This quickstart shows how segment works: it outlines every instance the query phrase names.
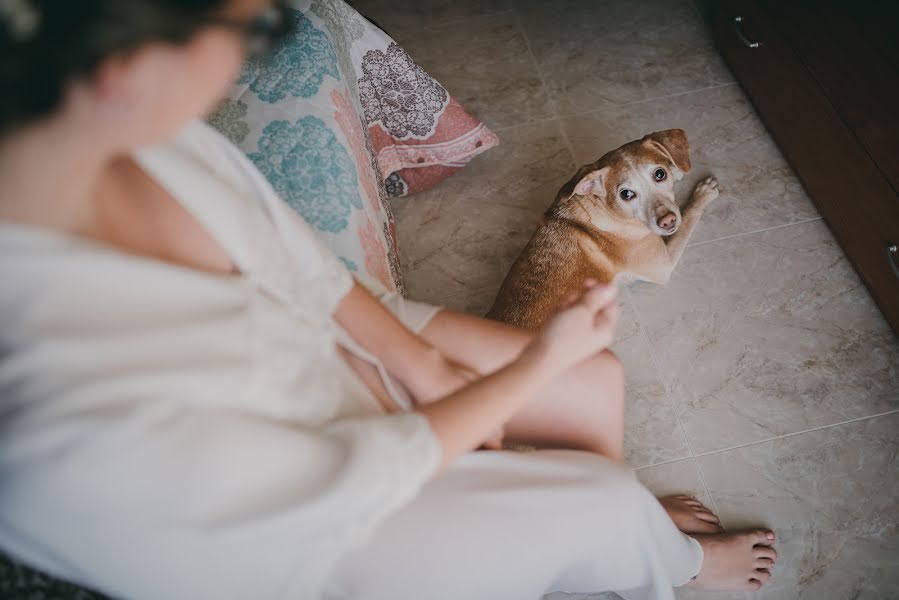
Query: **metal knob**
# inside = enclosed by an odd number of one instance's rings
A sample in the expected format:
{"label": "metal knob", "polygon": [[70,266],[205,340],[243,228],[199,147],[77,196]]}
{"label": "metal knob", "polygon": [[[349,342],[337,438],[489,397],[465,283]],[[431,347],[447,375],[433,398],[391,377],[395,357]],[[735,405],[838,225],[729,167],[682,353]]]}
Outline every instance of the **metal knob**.
{"label": "metal knob", "polygon": [[738,36],[744,44],[746,46],[751,49],[754,49],[760,47],[761,43],[759,42],[750,41],[744,34],[741,29],[741,25],[744,20],[743,16],[736,16],[734,20],[734,27],[736,32]]}
{"label": "metal knob", "polygon": [[894,243],[888,243],[886,247],[887,259],[895,275],[899,278],[899,266],[897,266],[897,260],[899,260],[899,247]]}

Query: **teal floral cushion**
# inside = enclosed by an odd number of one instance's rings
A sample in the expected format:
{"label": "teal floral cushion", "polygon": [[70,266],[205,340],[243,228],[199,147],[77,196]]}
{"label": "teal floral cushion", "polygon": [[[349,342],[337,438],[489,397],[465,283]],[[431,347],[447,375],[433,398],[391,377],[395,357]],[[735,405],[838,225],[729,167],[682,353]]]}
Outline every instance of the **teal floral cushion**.
{"label": "teal floral cushion", "polygon": [[299,118],[294,125],[285,120],[275,120],[265,126],[257,143],[258,150],[247,154],[281,196],[311,224],[321,231],[336,233],[347,229],[352,209],[362,210],[362,205],[358,188],[358,173],[350,154],[323,120],[313,115]]}
{"label": "teal floral cushion", "polygon": [[345,40],[348,31],[362,36],[367,22],[340,0],[295,0],[289,6],[297,33],[266,59],[246,63],[227,100],[209,117],[209,122],[237,144],[264,174],[280,196],[316,230],[360,282],[379,295],[403,290],[395,242],[395,230],[386,192],[363,123],[351,61],[343,60],[333,40]]}
{"label": "teal floral cushion", "polygon": [[340,79],[336,55],[326,34],[314,26],[311,20],[298,10],[292,10],[291,15],[296,33],[295,38],[283,45],[274,53],[264,61],[249,62],[245,64],[238,83],[248,85],[250,90],[263,101],[271,103],[277,102],[289,96],[308,98],[315,96],[328,76],[336,80]]}

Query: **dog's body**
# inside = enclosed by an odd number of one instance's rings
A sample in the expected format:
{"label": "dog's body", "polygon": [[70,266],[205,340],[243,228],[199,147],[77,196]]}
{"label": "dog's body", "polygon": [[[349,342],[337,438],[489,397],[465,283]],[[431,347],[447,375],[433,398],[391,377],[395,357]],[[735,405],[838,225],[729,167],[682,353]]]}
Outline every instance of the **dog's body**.
{"label": "dog's body", "polygon": [[[564,297],[582,288],[583,279],[592,278],[602,282],[613,282],[625,276],[665,284],[682,254],[692,231],[707,205],[718,196],[717,182],[712,176],[702,180],[695,188],[691,202],[682,218],[674,200],[673,183],[690,170],[687,138],[683,130],[669,130],[652,134],[607,153],[594,163],[584,166],[559,192],[554,203],[545,213],[545,220],[513,265],[502,285],[488,317],[514,325],[533,329],[538,327]],[[670,236],[667,245],[660,236]]]}

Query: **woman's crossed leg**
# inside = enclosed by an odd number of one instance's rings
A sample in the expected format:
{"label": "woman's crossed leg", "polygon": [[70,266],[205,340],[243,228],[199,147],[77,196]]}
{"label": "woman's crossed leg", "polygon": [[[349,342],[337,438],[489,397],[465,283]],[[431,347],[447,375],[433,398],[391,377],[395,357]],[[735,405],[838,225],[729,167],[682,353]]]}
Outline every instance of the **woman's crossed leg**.
{"label": "woman's crossed leg", "polygon": [[[623,457],[624,383],[623,368],[618,358],[611,351],[605,351],[571,369],[543,390],[505,425],[505,442],[539,447],[570,448],[592,451],[619,462]],[[425,327],[420,335],[444,355],[483,374],[495,371],[513,360],[531,340],[533,332],[493,321],[442,309]]]}
{"label": "woman's crossed leg", "polygon": [[[611,351],[606,350],[571,369],[555,380],[504,425],[505,442],[551,448],[571,448],[595,452],[617,462],[623,461],[624,403],[625,396],[623,365]],[[693,586],[714,589],[757,589],[769,579],[776,553],[770,545],[774,538],[774,533],[763,529],[725,535],[717,516],[696,499],[685,495],[661,497],[660,502],[679,529],[697,539],[703,547],[706,557],[702,571]],[[442,309],[419,334],[447,357],[484,374],[497,370],[515,358],[533,338],[533,332],[490,320]]]}

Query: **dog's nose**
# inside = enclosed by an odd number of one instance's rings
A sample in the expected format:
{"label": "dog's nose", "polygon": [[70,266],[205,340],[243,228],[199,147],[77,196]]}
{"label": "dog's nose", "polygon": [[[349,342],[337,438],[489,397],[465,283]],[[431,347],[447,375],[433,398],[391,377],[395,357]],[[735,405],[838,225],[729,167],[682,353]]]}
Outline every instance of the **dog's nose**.
{"label": "dog's nose", "polygon": [[668,212],[657,220],[658,226],[663,229],[670,229],[674,227],[677,223],[677,216],[672,212]]}

